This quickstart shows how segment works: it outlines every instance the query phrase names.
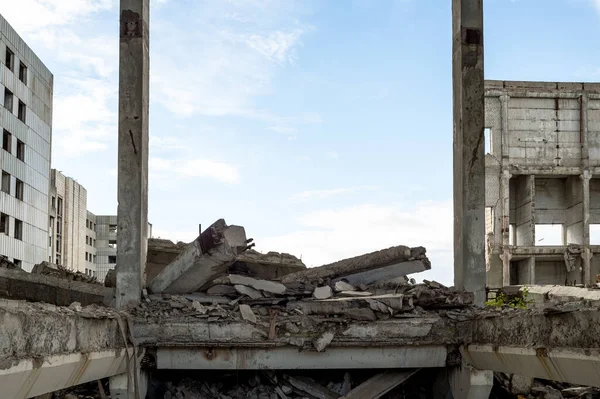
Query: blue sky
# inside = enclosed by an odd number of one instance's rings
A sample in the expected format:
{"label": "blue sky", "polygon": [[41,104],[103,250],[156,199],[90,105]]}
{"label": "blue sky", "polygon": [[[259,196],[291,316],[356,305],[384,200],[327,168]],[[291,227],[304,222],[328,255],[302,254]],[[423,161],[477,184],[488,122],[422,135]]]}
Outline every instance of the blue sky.
{"label": "blue sky", "polygon": [[[293,253],[312,266],[399,244],[426,246],[434,269],[420,276],[452,284],[452,149],[451,2],[439,0],[151,0],[150,191],[149,211],[155,235],[174,240],[192,240],[200,222],[204,227],[223,216],[229,224],[243,224],[261,251],[275,250]],[[88,191],[88,209],[97,214],[116,213],[118,53],[118,0],[0,0],[0,11],[54,73],[53,167],[78,180]],[[600,0],[485,0],[486,79],[573,81],[600,80]]]}

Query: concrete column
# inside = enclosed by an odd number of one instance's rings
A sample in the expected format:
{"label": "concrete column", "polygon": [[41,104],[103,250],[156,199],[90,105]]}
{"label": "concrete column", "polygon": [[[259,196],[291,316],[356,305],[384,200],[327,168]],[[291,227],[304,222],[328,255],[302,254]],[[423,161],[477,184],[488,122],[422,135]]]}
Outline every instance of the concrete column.
{"label": "concrete column", "polygon": [[[500,192],[503,226],[503,236],[502,245],[503,251],[502,255],[503,269],[503,285],[506,286],[510,285],[511,276],[510,273],[510,264],[511,256],[509,248],[510,248],[510,180],[512,176],[507,170],[503,170],[501,179]],[[512,233],[516,236],[516,230]]]}
{"label": "concrete column", "polygon": [[590,225],[589,221],[590,211],[590,183],[591,175],[588,169],[585,169],[580,177],[582,186],[582,211],[583,229],[582,252],[583,284],[588,285],[595,284],[595,276],[592,276],[591,269],[591,259],[592,255],[590,247]]}
{"label": "concrete column", "polygon": [[452,0],[453,22],[453,76],[454,132],[454,254],[455,288],[475,293],[476,303],[483,305],[485,298],[486,271],[485,266],[485,176],[484,153],[484,76],[483,7],[482,0]]}
{"label": "concrete column", "polygon": [[454,399],[482,399],[489,398],[493,385],[493,371],[483,371],[474,369],[467,365],[463,365],[452,370],[450,376],[450,385]]}
{"label": "concrete column", "polygon": [[148,171],[149,71],[149,0],[120,0],[120,53],[119,76],[119,126],[118,149],[118,220],[117,243],[117,272],[116,303],[118,309],[139,302],[145,282],[145,269],[147,250]]}

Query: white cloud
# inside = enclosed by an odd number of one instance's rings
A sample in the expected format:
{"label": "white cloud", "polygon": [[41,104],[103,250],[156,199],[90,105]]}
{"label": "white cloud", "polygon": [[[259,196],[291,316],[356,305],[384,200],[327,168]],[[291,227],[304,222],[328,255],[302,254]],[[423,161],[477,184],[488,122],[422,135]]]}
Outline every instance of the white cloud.
{"label": "white cloud", "polygon": [[292,196],[291,200],[295,202],[300,202],[314,200],[320,200],[327,199],[332,197],[356,192],[366,190],[371,190],[375,188],[371,186],[359,186],[361,187],[338,188],[333,189],[315,190],[310,190],[304,191],[297,193]]}
{"label": "white cloud", "polygon": [[600,11],[600,0],[593,0],[593,3],[596,8],[598,11],[599,13]]}
{"label": "white cloud", "polygon": [[334,151],[328,151],[330,152],[326,152],[325,155],[327,157],[334,160],[338,160],[340,156],[339,153],[338,153]]}
{"label": "white cloud", "polygon": [[[452,284],[453,268],[453,212],[452,201],[437,202],[429,201],[414,205],[404,204],[384,205],[366,204],[337,209],[327,209],[308,213],[298,218],[299,229],[280,236],[268,236],[256,237],[257,249],[264,251],[272,250],[286,252],[302,257],[307,266],[318,266],[346,258],[398,245],[423,246],[427,248],[429,257],[432,261],[432,271],[427,273],[443,283]],[[413,277],[423,279],[424,273]]]}
{"label": "white cloud", "polygon": [[194,178],[207,178],[219,181],[228,184],[238,184],[241,180],[241,175],[237,166],[224,162],[205,159],[194,159],[174,160],[155,157],[151,157],[149,161],[150,169],[153,179],[167,179],[171,182],[173,179]]}

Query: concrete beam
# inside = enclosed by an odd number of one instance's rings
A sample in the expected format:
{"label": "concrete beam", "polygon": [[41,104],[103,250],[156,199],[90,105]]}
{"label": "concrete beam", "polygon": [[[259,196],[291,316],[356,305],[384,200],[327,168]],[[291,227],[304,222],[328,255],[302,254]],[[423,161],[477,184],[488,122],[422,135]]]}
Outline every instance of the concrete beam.
{"label": "concrete beam", "polygon": [[2,397],[14,399],[20,399],[29,398],[88,382],[98,380],[127,372],[126,351],[120,349],[96,352],[64,354],[44,357],[23,359],[13,362],[6,367],[0,367],[0,387],[2,387]]}
{"label": "concrete beam", "polygon": [[135,304],[140,301],[142,289],[145,285],[145,268],[147,252],[148,226],[148,147],[149,101],[149,0],[120,0],[120,52],[119,75],[119,123],[118,146],[118,197],[117,268],[116,306],[122,308]]}
{"label": "concrete beam", "polygon": [[455,287],[474,293],[476,303],[483,304],[485,300],[486,271],[485,266],[485,201],[484,106],[484,52],[483,29],[483,7],[482,0],[452,0],[453,24],[453,61],[454,125],[454,258]]}
{"label": "concrete beam", "polygon": [[487,345],[469,345],[461,349],[463,359],[475,368],[525,376],[529,377],[589,386],[600,387],[600,350],[596,349],[572,348],[554,348],[550,349],[540,348],[514,347]]}
{"label": "concrete beam", "polygon": [[291,347],[257,348],[207,348],[161,347],[157,348],[157,369],[188,369],[207,370],[211,369],[232,370],[250,370],[273,369],[280,370],[301,369],[305,370],[326,369],[382,369],[405,368],[446,367],[447,350],[444,345],[432,346],[372,347],[328,347],[325,352],[306,351]]}
{"label": "concrete beam", "polygon": [[[335,281],[350,275],[354,282],[359,283],[364,279],[372,279],[373,277],[369,272],[377,269],[389,267],[396,271],[396,277],[405,275],[412,272],[429,270],[431,266],[426,254],[426,250],[422,247],[410,248],[402,245],[355,257],[338,261],[334,263],[318,267],[308,269],[287,275],[282,278],[282,282],[287,283],[302,281],[316,281],[322,279]],[[380,277],[389,279],[390,271],[386,270]]]}
{"label": "concrete beam", "polygon": [[84,306],[93,304],[102,305],[109,304],[114,294],[114,290],[100,285],[68,280],[63,278],[53,276],[30,274],[20,270],[13,270],[4,268],[0,268],[0,297],[37,302],[44,302],[50,304],[61,306],[68,306],[74,302],[78,302]]}
{"label": "concrete beam", "polygon": [[482,399],[489,398],[493,385],[493,372],[488,370],[484,371],[474,369],[467,365],[462,365],[462,366],[452,369],[450,375],[450,384],[453,396],[454,399]]}
{"label": "concrete beam", "polygon": [[207,229],[195,240],[151,281],[149,287],[153,293],[166,293],[185,294],[197,291],[217,277],[226,273],[229,266],[235,262],[239,247],[246,247],[246,236],[243,227],[237,226],[227,226],[224,220],[220,219]]}

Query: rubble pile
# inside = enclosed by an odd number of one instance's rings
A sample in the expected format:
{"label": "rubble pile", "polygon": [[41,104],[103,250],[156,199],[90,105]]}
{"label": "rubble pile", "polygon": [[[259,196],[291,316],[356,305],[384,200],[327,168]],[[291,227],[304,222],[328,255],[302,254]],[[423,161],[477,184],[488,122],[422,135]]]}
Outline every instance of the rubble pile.
{"label": "rubble pile", "polygon": [[503,373],[494,373],[495,385],[496,391],[505,393],[505,396],[498,395],[498,397],[514,398],[541,399],[569,399],[573,398],[586,399],[600,399],[600,389],[591,387],[586,387],[563,383],[544,380],[525,377],[517,375],[507,375]]}
{"label": "rubble pile", "polygon": [[88,283],[96,284],[100,284],[96,277],[90,276],[80,272],[67,269],[63,266],[54,264],[44,261],[39,264],[35,265],[31,272],[32,274],[53,276],[65,279],[71,281],[78,281]]}
{"label": "rubble pile", "polygon": [[23,270],[13,262],[9,260],[9,258],[3,255],[0,255],[0,268],[4,268],[14,270]]}

